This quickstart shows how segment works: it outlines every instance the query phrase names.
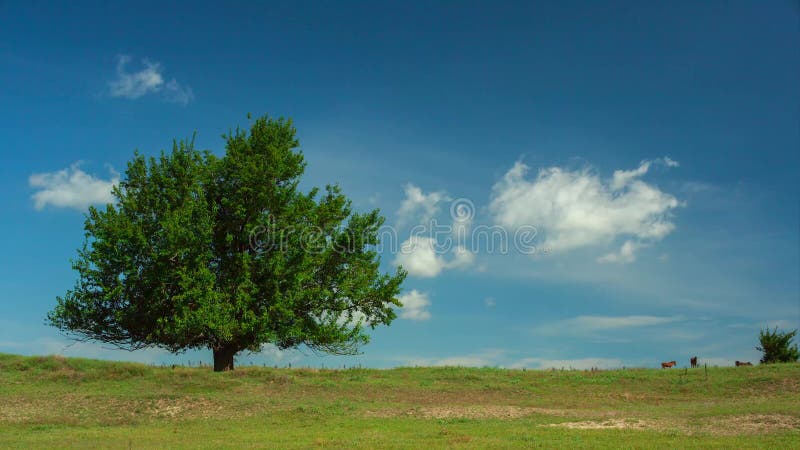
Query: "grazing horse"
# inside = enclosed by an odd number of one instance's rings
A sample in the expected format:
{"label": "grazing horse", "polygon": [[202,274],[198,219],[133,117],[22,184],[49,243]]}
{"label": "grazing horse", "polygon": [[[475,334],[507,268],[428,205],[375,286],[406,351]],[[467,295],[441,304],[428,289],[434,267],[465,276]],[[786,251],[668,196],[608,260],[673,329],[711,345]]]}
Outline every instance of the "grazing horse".
{"label": "grazing horse", "polygon": [[668,362],[663,362],[661,363],[662,369],[665,368],[670,368],[676,366],[676,361],[672,361]]}
{"label": "grazing horse", "polygon": [[690,358],[690,363],[692,368],[696,368],[697,366],[697,356],[693,356],[695,357]]}
{"label": "grazing horse", "polygon": [[752,366],[752,363],[750,362],[735,361],[735,365],[738,367],[739,366]]}

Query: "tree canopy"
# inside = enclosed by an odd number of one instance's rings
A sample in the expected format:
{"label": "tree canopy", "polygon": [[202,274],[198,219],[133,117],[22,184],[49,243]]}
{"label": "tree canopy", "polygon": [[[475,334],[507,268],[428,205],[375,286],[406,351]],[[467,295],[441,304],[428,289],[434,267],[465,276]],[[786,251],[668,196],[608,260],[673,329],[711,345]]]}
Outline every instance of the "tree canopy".
{"label": "tree canopy", "polygon": [[297,187],[306,166],[291,120],[263,117],[254,120],[249,130],[238,129],[225,134],[225,156],[195,149],[194,140],[174,142],[172,151],[148,159],[137,152],[127,166],[123,179],[114,189],[115,202],[102,208],[90,208],[85,221],[85,241],[72,265],[79,275],[74,288],[58,299],[56,307],[48,314],[48,322],[73,337],[103,342],[131,350],[156,346],[175,352],[200,348],[213,349],[215,370],[232,370],[234,354],[244,350],[257,351],[268,342],[282,349],[303,346],[326,353],[353,354],[370,339],[365,328],[391,324],[405,272],[399,267],[394,275],[379,271],[378,230],[384,220],[377,209],[366,213],[353,212],[350,202],[336,184],[302,193]]}

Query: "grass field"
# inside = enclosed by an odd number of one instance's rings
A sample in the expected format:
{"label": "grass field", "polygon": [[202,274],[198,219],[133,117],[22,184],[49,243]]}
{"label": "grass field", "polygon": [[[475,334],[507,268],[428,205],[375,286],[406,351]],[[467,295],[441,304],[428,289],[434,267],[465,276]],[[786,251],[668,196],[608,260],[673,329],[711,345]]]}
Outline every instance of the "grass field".
{"label": "grass field", "polygon": [[388,370],[356,369],[342,370],[241,368],[229,373],[214,373],[208,368],[162,368],[138,364],[55,357],[28,357],[0,354],[0,448],[295,448],[384,448],[589,447],[662,448],[666,447],[773,448],[800,448],[800,364],[787,364],[736,368],[680,369],[631,369],[593,372],[452,368],[403,368]]}

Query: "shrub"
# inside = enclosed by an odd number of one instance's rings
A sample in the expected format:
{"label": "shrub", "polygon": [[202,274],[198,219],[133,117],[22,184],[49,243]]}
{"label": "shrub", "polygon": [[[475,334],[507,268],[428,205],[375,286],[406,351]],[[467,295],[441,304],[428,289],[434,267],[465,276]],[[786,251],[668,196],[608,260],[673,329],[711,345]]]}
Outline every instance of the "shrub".
{"label": "shrub", "polygon": [[759,340],[761,345],[755,348],[763,353],[760,363],[792,362],[797,361],[800,356],[797,345],[792,346],[791,343],[797,332],[797,330],[786,332],[779,332],[777,327],[773,330],[765,329],[760,331],[760,335]]}

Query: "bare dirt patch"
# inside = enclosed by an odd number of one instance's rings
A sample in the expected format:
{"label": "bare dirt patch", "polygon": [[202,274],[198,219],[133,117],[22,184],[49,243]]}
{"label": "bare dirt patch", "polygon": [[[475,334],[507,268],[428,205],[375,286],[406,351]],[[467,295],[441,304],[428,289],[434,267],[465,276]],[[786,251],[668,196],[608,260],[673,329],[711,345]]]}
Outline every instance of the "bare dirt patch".
{"label": "bare dirt patch", "polygon": [[222,409],[221,405],[217,405],[204,398],[190,398],[164,398],[153,401],[148,411],[152,416],[173,418],[180,417],[209,417],[214,415]]}
{"label": "bare dirt patch", "polygon": [[0,405],[0,423],[22,423],[30,420],[32,415],[28,408],[20,407],[8,404],[10,405]]}
{"label": "bare dirt patch", "polygon": [[478,405],[472,406],[450,405],[448,406],[423,407],[401,410],[391,410],[367,411],[366,416],[371,417],[389,418],[402,416],[429,419],[453,419],[457,418],[480,419],[516,419],[536,414],[562,417],[576,415],[574,411],[559,409],[514,406],[496,405]]}
{"label": "bare dirt patch", "polygon": [[733,416],[709,418],[698,423],[676,420],[662,420],[631,418],[615,418],[598,421],[585,421],[560,423],[543,425],[544,426],[560,427],[572,429],[629,429],[667,431],[677,431],[685,435],[705,434],[724,436],[731,436],[747,434],[764,434],[794,430],[800,430],[800,418],[788,415],[774,414],[747,414]]}
{"label": "bare dirt patch", "polygon": [[0,403],[0,423],[64,423],[68,424],[85,422],[89,418],[103,424],[125,424],[153,418],[162,419],[178,419],[219,416],[228,414],[221,405],[202,397],[194,397],[162,398],[146,400],[99,396],[85,396],[68,394],[61,396],[57,399],[43,398],[7,397]]}
{"label": "bare dirt patch", "polygon": [[568,428],[571,429],[582,429],[586,430],[591,429],[649,429],[658,428],[655,422],[640,419],[630,418],[618,418],[614,419],[609,419],[601,421],[590,421],[570,422],[551,424],[545,425],[547,426]]}

